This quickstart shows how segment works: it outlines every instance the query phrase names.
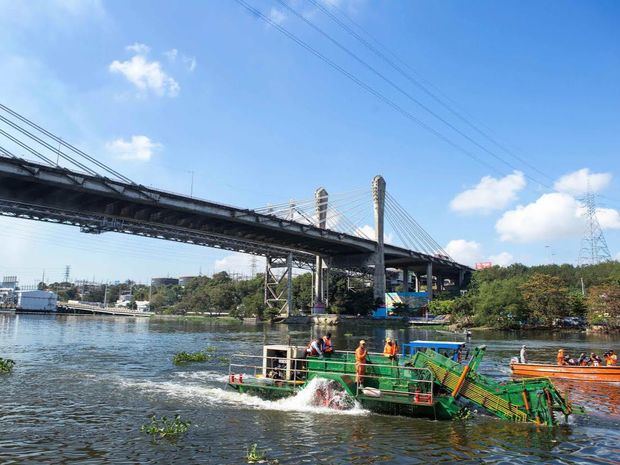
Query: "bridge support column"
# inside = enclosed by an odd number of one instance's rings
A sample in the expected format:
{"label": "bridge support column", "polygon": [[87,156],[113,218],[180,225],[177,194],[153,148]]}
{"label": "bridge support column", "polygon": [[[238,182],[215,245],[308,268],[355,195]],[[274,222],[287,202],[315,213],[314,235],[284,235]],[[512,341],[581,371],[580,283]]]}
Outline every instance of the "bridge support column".
{"label": "bridge support column", "polygon": [[458,281],[457,283],[459,291],[460,290],[462,290],[464,286],[465,275],[465,271],[463,270],[459,270]]}
{"label": "bridge support column", "polygon": [[409,292],[410,288],[409,277],[410,277],[408,268],[404,268],[403,271],[403,291],[405,292]]}
{"label": "bridge support column", "polygon": [[292,252],[285,257],[266,257],[265,280],[265,297],[264,301],[268,309],[277,310],[279,314],[288,317],[291,313],[293,309],[292,295]]}
{"label": "bridge support column", "polygon": [[433,283],[433,266],[432,262],[427,262],[426,283],[427,297],[430,303],[431,299],[432,301],[433,295],[433,289],[432,291]]}
{"label": "bridge support column", "polygon": [[382,308],[385,301],[386,282],[384,248],[384,221],[385,201],[386,183],[382,176],[378,175],[373,178],[372,185],[372,190],[374,209],[374,216],[376,239],[377,244],[375,252],[374,269],[374,297],[376,303],[381,303]]}
{"label": "bridge support column", "polygon": [[[324,258],[317,254],[316,258],[314,274],[314,284],[312,300],[312,314],[325,313],[326,299],[325,285],[323,269],[324,267]],[[315,191],[315,209],[317,220],[317,226],[322,229],[326,229],[326,217],[328,202],[328,193],[324,188],[320,188]]]}

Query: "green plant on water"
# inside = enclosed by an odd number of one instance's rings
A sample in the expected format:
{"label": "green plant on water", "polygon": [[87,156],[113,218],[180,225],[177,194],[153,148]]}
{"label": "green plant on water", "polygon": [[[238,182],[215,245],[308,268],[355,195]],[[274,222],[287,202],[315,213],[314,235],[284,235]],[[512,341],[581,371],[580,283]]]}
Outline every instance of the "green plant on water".
{"label": "green plant on water", "polygon": [[266,451],[258,451],[258,445],[255,443],[248,447],[247,452],[247,459],[248,463],[264,463],[266,460]]}
{"label": "green plant on water", "polygon": [[202,351],[193,353],[183,352],[176,353],[173,358],[173,362],[175,365],[179,365],[191,362],[206,362],[210,357],[210,355]]}
{"label": "green plant on water", "polygon": [[217,350],[215,346],[208,346],[206,350],[207,352],[212,353],[216,351]]}
{"label": "green plant on water", "polygon": [[0,373],[10,373],[15,365],[14,361],[10,359],[5,359],[1,357],[0,358]]}
{"label": "green plant on water", "polygon": [[218,356],[218,361],[222,363],[226,364],[230,362],[230,359],[228,357],[224,356],[220,356],[219,358]]}
{"label": "green plant on water", "polygon": [[454,417],[455,420],[466,420],[471,418],[474,416],[474,412],[472,412],[469,408],[465,407],[464,407],[459,410],[459,411]]}
{"label": "green plant on water", "polygon": [[180,418],[180,415],[177,414],[172,420],[164,416],[159,419],[154,415],[150,417],[151,421],[141,427],[141,432],[148,434],[154,442],[158,439],[168,438],[169,439],[175,439],[179,436],[187,432],[191,423],[190,421],[185,421]]}

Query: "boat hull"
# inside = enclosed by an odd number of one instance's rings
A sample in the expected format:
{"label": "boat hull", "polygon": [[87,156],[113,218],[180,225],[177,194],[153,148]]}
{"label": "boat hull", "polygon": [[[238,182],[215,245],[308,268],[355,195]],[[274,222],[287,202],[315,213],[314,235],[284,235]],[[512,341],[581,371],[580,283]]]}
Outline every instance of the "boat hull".
{"label": "boat hull", "polygon": [[582,366],[558,365],[535,363],[529,363],[525,364],[519,363],[510,364],[513,376],[532,377],[544,377],[587,381],[604,382],[620,382],[620,366],[601,366],[597,367],[591,366]]}

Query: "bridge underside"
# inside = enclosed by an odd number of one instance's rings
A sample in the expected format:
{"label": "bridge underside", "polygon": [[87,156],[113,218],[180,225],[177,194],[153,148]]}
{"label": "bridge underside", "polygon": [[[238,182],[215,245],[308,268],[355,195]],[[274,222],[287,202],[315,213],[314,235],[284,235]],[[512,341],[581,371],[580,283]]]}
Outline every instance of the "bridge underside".
{"label": "bridge underside", "polygon": [[[330,267],[347,270],[370,270],[377,245],[374,241],[268,215],[148,188],[140,185],[123,183],[105,178],[73,172],[61,167],[51,167],[17,159],[0,157],[0,214],[4,215],[78,226],[86,233],[118,232],[274,257],[284,257],[292,254],[296,267],[313,268],[316,255],[324,256]],[[442,257],[432,256],[390,245],[385,245],[385,266],[402,269],[406,268],[420,275],[425,274],[428,264],[432,262],[433,274],[456,279],[471,269]]]}

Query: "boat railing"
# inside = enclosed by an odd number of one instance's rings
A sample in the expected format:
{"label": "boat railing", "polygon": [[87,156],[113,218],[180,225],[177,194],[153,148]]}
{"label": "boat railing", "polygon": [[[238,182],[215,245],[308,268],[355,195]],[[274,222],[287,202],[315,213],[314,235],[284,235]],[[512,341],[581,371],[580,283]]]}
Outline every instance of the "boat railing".
{"label": "boat railing", "polygon": [[[349,376],[354,376],[357,363],[353,360],[331,360],[327,357],[290,358],[282,356],[269,356],[242,354],[233,354],[229,366],[228,383],[233,384],[263,384],[267,386],[274,385],[280,387],[288,385],[294,389],[302,386],[307,380],[309,373]],[[363,380],[391,381],[395,384],[406,383],[407,390],[401,390],[381,388],[377,389],[368,388],[356,383],[355,391],[356,397],[361,394],[373,396],[375,393],[401,396],[405,395],[412,398],[412,403],[433,405],[433,394],[434,374],[429,368],[410,367],[393,363],[367,363],[361,364],[364,368]],[[308,362],[319,362],[324,365],[324,369],[308,369]],[[369,368],[375,371],[388,371],[390,375],[365,372]],[[353,354],[353,352],[339,351],[339,355],[343,353]],[[378,352],[373,355],[384,356]]]}

